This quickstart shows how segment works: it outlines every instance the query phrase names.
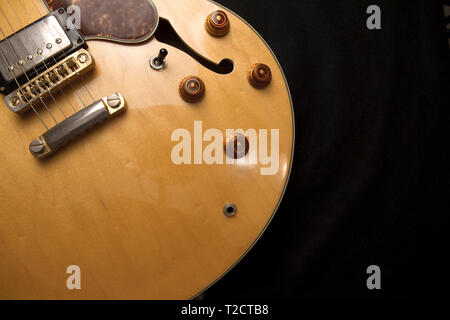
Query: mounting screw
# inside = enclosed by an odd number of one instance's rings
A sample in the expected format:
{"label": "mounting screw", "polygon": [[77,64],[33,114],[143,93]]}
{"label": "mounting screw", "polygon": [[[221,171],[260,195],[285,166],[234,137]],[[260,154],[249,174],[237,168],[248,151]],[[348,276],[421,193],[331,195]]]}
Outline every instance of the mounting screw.
{"label": "mounting screw", "polygon": [[37,139],[31,142],[29,146],[30,152],[34,154],[38,154],[44,151],[45,147],[42,141]]}
{"label": "mounting screw", "polygon": [[225,205],[223,209],[223,213],[228,217],[232,217],[236,215],[237,211],[237,209],[236,205],[232,203],[229,203]]}
{"label": "mounting screw", "polygon": [[77,57],[79,62],[82,63],[86,63],[88,59],[88,56],[84,53],[81,54]]}
{"label": "mounting screw", "polygon": [[120,106],[121,102],[121,101],[120,97],[116,94],[114,94],[107,97],[107,102],[108,106],[112,108],[116,108]]}
{"label": "mounting screw", "polygon": [[14,96],[10,98],[9,102],[10,106],[15,107],[18,105],[19,105],[20,101],[18,97],[19,96]]}

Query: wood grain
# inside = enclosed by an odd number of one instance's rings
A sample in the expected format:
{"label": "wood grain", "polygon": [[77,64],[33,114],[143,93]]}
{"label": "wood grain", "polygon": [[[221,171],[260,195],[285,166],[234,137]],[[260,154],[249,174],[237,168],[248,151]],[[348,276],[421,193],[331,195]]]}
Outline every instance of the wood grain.
{"label": "wood grain", "polygon": [[[60,94],[54,98],[69,115],[73,104],[78,109],[92,101],[86,87],[96,99],[117,91],[123,93],[129,109],[124,114],[94,129],[45,161],[38,161],[29,154],[28,143],[45,131],[44,127],[31,112],[23,116],[15,115],[0,101],[0,161],[0,299],[187,299],[195,296],[219,278],[237,262],[255,242],[267,226],[278,206],[289,176],[293,150],[293,114],[288,88],[276,59],[261,38],[239,17],[214,3],[203,0],[156,0],[155,4],[161,16],[169,20],[182,37],[192,48],[213,61],[229,58],[234,61],[235,69],[230,75],[219,75],[205,68],[183,52],[152,39],[142,44],[130,45],[100,41],[89,41],[89,50],[96,61],[96,69],[74,86],[74,90],[65,89],[69,102]],[[174,165],[170,157],[172,148],[171,133],[178,128],[186,128],[192,133],[194,120],[203,120],[203,129],[216,128],[224,131],[228,128],[280,129],[280,170],[273,176],[261,176],[260,165]],[[178,92],[179,82],[187,75],[196,75],[205,82],[207,93],[202,101],[193,105],[183,101]],[[205,31],[204,22],[209,13],[219,9],[227,12],[231,25],[230,32],[224,38],[215,38]],[[248,69],[255,63],[265,63],[272,69],[272,83],[265,89],[254,89],[247,80]],[[17,0],[13,4],[24,25],[45,14],[44,6],[39,0],[21,0],[30,16],[30,20]],[[80,265],[82,276],[82,289],[70,291],[66,287],[66,268],[70,265]],[[147,61],[163,47],[169,50],[167,69],[161,72],[151,70]],[[232,218],[225,217],[221,209],[230,201],[238,206],[238,214]],[[65,118],[52,102],[49,107],[59,122]],[[38,108],[46,123],[51,124],[51,118],[43,108]],[[13,14],[6,1],[0,0],[0,5],[7,14]],[[1,19],[0,26],[6,30],[9,26]],[[14,28],[21,27],[15,19]]]}

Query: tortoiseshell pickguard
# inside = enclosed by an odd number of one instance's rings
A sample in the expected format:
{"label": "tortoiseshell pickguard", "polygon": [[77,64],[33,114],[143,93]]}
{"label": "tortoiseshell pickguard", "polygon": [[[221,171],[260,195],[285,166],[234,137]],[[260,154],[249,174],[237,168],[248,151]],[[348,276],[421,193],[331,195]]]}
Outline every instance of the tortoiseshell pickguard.
{"label": "tortoiseshell pickguard", "polygon": [[158,15],[155,6],[151,0],[43,0],[47,5],[50,11],[54,11],[62,7],[66,9],[72,5],[80,7],[81,24],[81,34],[87,38],[102,38],[108,40],[127,42],[139,42],[148,39],[154,32],[158,23]]}

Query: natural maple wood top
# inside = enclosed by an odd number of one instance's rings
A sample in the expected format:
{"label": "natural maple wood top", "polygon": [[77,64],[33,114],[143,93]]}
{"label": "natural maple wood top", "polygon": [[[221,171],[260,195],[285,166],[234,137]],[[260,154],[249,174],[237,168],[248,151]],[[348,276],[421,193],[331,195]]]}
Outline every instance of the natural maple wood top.
{"label": "natural maple wood top", "polygon": [[[187,44],[204,56],[216,62],[229,57],[236,65],[232,74],[220,75],[206,69],[186,54],[153,38],[135,46],[96,40],[89,42],[89,51],[96,61],[96,69],[83,79],[94,99],[116,92],[123,93],[129,109],[122,115],[92,130],[45,161],[36,160],[29,154],[28,143],[46,130],[31,112],[22,116],[14,114],[0,100],[0,179],[0,298],[53,299],[183,299],[193,297],[219,278],[239,260],[261,235],[278,206],[288,179],[293,149],[293,115],[288,89],[277,61],[261,38],[239,17],[214,3],[203,0],[155,0],[155,4],[161,17],[167,18]],[[228,128],[280,129],[280,170],[273,176],[261,176],[260,165],[174,165],[169,157],[175,143],[170,141],[171,133],[178,128],[185,128],[192,132],[195,120],[203,120],[203,130],[214,128],[224,131]],[[194,105],[185,102],[178,93],[180,80],[189,75],[199,76],[204,82],[207,90],[204,98]],[[219,9],[225,11],[230,19],[230,31],[225,37],[217,38],[206,32],[204,22],[209,13]],[[256,63],[264,63],[272,69],[272,81],[266,89],[254,89],[247,80],[248,69]],[[44,7],[39,0],[21,0],[29,12],[30,20],[18,1],[12,3],[22,20],[22,26],[15,18],[12,25],[17,29],[45,14]],[[79,109],[82,101],[86,104],[93,100],[79,81],[72,92],[69,87],[64,90],[73,105]],[[69,265],[81,266],[82,289],[70,291],[65,286],[68,275],[64,272]],[[151,70],[147,61],[163,47],[169,50],[167,69],[161,72]],[[230,219],[221,210],[230,201],[238,206],[238,214]],[[74,111],[62,95],[57,95],[57,101],[68,114]],[[64,119],[53,102],[50,107],[59,122]],[[12,14],[6,0],[0,0],[0,6],[8,15]],[[51,117],[40,107],[45,122],[51,124]],[[0,18],[0,27],[7,30],[8,24]]]}

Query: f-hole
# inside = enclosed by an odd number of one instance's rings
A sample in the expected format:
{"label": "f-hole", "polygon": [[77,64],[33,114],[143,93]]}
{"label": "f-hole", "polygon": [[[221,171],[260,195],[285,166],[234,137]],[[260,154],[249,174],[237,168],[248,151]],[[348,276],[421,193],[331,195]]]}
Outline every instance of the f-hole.
{"label": "f-hole", "polygon": [[232,60],[228,58],[223,59],[218,65],[202,56],[187,45],[181,38],[177,33],[171,24],[167,19],[160,18],[159,24],[157,29],[155,33],[155,38],[160,42],[165,43],[174,47],[184,52],[190,56],[202,65],[210,70],[219,74],[228,74],[232,72],[234,68],[234,64]]}

